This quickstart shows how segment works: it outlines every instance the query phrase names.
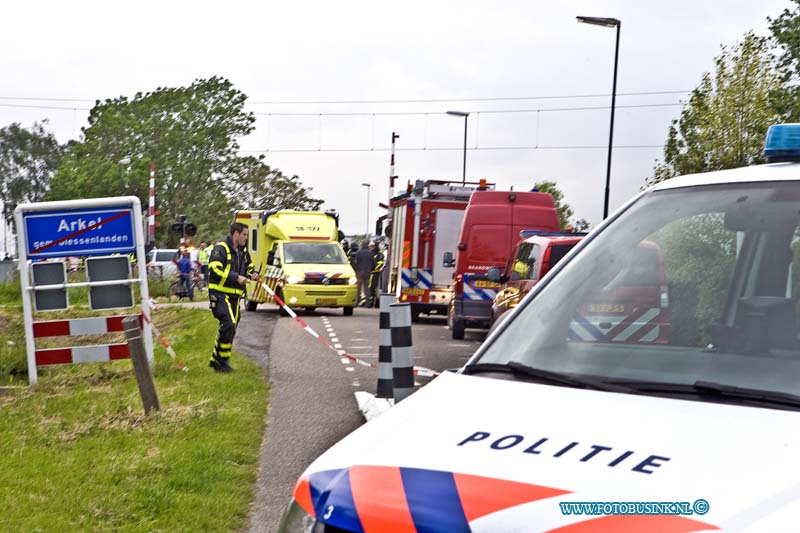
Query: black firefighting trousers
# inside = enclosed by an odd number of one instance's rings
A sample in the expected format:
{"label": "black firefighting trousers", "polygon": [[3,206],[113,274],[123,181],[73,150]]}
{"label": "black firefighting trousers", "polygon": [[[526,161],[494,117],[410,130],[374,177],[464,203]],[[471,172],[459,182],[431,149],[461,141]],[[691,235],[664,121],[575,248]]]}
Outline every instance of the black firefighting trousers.
{"label": "black firefighting trousers", "polygon": [[227,360],[231,355],[232,346],[238,323],[240,317],[239,312],[240,308],[239,301],[239,296],[235,295],[227,294],[212,290],[209,290],[209,305],[215,318],[219,321],[219,328],[216,343],[211,358],[213,360]]}

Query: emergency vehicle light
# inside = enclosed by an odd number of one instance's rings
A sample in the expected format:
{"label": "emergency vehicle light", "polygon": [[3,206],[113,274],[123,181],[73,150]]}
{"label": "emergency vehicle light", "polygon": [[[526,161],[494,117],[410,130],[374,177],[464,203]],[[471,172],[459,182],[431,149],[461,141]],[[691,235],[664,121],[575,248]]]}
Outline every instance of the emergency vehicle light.
{"label": "emergency vehicle light", "polygon": [[800,162],[800,123],[790,123],[788,124],[778,124],[770,126],[767,133],[764,150],[764,154],[769,163],[792,161],[796,162]]}

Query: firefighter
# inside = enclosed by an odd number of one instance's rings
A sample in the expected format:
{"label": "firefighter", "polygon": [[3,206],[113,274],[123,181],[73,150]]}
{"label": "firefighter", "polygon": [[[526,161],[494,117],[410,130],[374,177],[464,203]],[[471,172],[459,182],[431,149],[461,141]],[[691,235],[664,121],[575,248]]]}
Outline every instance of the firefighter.
{"label": "firefighter", "polygon": [[354,269],[355,271],[355,256],[358,252],[359,246],[357,242],[355,242],[349,247],[348,254],[348,258],[351,265]]}
{"label": "firefighter", "polygon": [[369,247],[369,243],[365,239],[352,258],[355,272],[357,277],[358,305],[365,307],[369,307],[370,297],[370,281],[371,275],[375,267],[375,260],[373,252]]}
{"label": "firefighter", "polygon": [[240,298],[244,293],[248,279],[258,280],[259,274],[254,269],[247,247],[248,233],[247,228],[244,224],[236,222],[230,226],[230,236],[215,246],[211,253],[209,263],[209,306],[214,316],[219,322],[218,336],[208,366],[219,372],[230,372],[234,369],[229,364],[233,342],[240,315]]}
{"label": "firefighter", "polygon": [[205,241],[202,241],[198,249],[197,261],[200,266],[200,270],[203,276],[204,281],[208,284],[208,265],[210,254],[213,248],[209,247]]}
{"label": "firefighter", "polygon": [[370,248],[373,252],[375,259],[375,266],[371,274],[369,283],[370,289],[370,299],[367,305],[369,307],[379,307],[379,289],[381,282],[382,274],[385,263],[385,257],[378,244],[371,242],[370,244]]}

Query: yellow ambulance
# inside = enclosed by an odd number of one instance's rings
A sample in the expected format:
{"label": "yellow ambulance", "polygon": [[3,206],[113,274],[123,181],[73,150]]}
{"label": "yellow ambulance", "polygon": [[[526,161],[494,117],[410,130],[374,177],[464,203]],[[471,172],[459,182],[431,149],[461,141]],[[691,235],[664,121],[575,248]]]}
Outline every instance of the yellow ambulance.
{"label": "yellow ambulance", "polygon": [[[352,315],[357,302],[356,276],[339,241],[338,215],[333,211],[321,212],[244,210],[235,212],[235,220],[249,226],[249,249],[253,263],[263,279],[288,306],[313,310],[319,307],[341,307],[346,317]],[[245,297],[245,306],[248,311],[254,311],[260,303],[274,303],[273,299],[259,283],[249,282]]]}

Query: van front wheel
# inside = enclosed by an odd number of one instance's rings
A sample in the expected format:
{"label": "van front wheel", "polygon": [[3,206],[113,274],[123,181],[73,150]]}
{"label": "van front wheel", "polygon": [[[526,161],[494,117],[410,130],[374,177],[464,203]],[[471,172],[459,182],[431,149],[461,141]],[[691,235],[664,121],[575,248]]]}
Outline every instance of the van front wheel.
{"label": "van front wheel", "polygon": [[452,325],[452,338],[456,340],[463,340],[465,336],[465,326],[463,321],[453,320]]}
{"label": "van front wheel", "polygon": [[346,316],[352,316],[354,312],[354,307],[344,307],[343,310],[343,315]]}

